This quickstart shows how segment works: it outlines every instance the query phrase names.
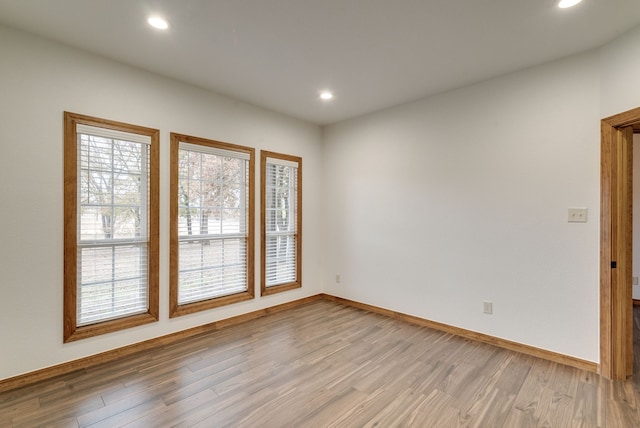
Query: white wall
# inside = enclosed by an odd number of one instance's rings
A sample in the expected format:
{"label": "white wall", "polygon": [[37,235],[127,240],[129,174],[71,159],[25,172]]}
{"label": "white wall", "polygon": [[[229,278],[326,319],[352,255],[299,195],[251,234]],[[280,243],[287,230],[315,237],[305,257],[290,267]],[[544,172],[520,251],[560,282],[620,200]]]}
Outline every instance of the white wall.
{"label": "white wall", "polygon": [[618,38],[602,49],[601,56],[601,117],[606,117],[640,107],[640,25],[634,29]]}
{"label": "white wall", "polygon": [[[328,293],[592,361],[599,360],[598,222],[599,212],[599,91],[598,54],[591,52],[328,127],[324,131],[325,214],[327,221],[326,281]],[[567,223],[568,207],[588,207],[590,218],[586,224]],[[483,315],[483,300],[493,301],[494,315]],[[333,277],[340,272],[342,281],[337,285]]]}
{"label": "white wall", "polygon": [[[186,85],[9,29],[0,26],[0,116],[2,140],[0,144],[0,287],[2,303],[0,314],[0,379],[6,378],[206,323],[311,295],[321,293],[321,232],[318,228],[321,186],[321,133],[320,128]],[[168,320],[168,199],[169,135],[172,131],[301,156],[303,160],[304,206],[303,288],[247,302]],[[63,211],[63,115],[64,110],[161,129],[161,224],[160,321],[149,325],[67,344],[62,344]],[[256,271],[256,288],[259,297],[259,264]],[[256,242],[256,261],[260,253]],[[260,218],[256,215],[256,232]]]}

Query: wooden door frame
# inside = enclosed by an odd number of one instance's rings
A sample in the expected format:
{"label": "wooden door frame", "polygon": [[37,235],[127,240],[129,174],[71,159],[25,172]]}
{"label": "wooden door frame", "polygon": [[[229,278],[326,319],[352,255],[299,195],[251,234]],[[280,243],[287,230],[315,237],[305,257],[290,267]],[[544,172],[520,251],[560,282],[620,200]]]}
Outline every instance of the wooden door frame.
{"label": "wooden door frame", "polygon": [[630,279],[632,249],[629,240],[618,241],[612,231],[612,227],[623,228],[617,231],[631,231],[631,204],[615,207],[617,211],[626,214],[613,219],[612,204],[617,198],[613,198],[617,179],[614,174],[619,174],[620,180],[630,187],[632,179],[632,170],[621,161],[622,145],[618,143],[622,137],[622,128],[632,126],[636,131],[640,130],[640,107],[623,113],[606,118],[601,121],[601,202],[600,235],[600,374],[608,379],[624,379],[632,373],[632,361],[631,318],[626,311],[632,309],[632,298],[622,287],[613,287],[611,262],[618,258],[623,262],[619,266]]}

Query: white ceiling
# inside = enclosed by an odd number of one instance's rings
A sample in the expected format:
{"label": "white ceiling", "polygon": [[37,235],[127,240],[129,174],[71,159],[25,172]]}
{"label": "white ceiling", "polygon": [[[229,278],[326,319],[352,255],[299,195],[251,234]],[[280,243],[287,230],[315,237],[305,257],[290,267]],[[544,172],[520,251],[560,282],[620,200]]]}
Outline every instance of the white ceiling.
{"label": "white ceiling", "polygon": [[[95,0],[0,0],[0,23],[34,33],[126,63],[311,122],[324,125],[403,103],[600,46],[640,24],[640,0],[586,0],[572,9],[558,9],[555,0]],[[169,31],[161,32],[148,26],[145,19],[153,13],[167,17],[171,26]],[[335,99],[329,103],[318,100],[318,91],[326,88],[335,91]]]}

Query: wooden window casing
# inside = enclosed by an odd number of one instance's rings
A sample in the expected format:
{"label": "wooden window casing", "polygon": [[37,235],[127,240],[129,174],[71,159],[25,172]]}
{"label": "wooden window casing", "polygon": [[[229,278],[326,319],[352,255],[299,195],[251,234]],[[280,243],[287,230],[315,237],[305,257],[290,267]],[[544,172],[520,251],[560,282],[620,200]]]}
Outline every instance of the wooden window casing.
{"label": "wooden window casing", "polygon": [[[302,161],[301,157],[267,151],[261,151],[261,158],[261,274],[261,295],[268,295],[282,292],[302,287]],[[280,239],[289,247],[293,245],[293,249],[287,248],[284,257],[273,253],[283,244],[271,245],[272,239]],[[281,186],[286,196],[286,206],[277,207],[276,196]],[[281,219],[288,219],[282,231],[277,231],[277,215],[273,211],[282,211]],[[281,169],[277,177],[270,177],[274,172],[274,166]],[[268,181],[271,179],[278,180],[283,179],[287,182],[283,184]],[[277,273],[281,268],[277,265],[283,265],[284,274]],[[288,176],[282,176],[286,172]]]}
{"label": "wooden window casing", "polygon": [[[255,173],[253,148],[175,133],[171,133],[170,162],[170,262],[169,317],[175,317],[248,300],[254,299],[254,185]],[[185,161],[185,156],[201,156],[195,163],[199,163],[201,170],[205,161],[204,156],[209,156],[209,161],[216,160],[221,161],[220,184],[216,185],[211,175],[207,178],[195,171],[193,179],[184,175]],[[241,217],[238,221],[238,230],[226,234],[224,220],[222,216],[217,227],[213,211],[238,210]],[[244,178],[234,183],[232,178],[225,178],[224,163],[243,158],[246,162],[239,173]],[[232,274],[226,273],[227,263],[237,266],[244,263],[242,275],[247,285],[240,290]],[[186,300],[187,288],[187,275],[194,277],[193,273],[200,274],[203,279],[192,288],[201,288],[203,297],[199,298],[196,291],[191,292],[194,297]],[[201,251],[202,263],[196,266],[180,260],[180,252],[191,251],[195,243],[195,251]],[[190,222],[188,235],[180,227],[181,217],[187,216],[190,221],[192,208],[195,213],[193,218],[206,219],[206,229]],[[225,239],[245,251],[237,254],[238,260],[229,262],[225,253]],[[188,194],[194,185],[200,185],[199,195],[194,198]],[[218,189],[229,197],[211,196]],[[187,201],[200,200],[198,207],[191,207]],[[210,226],[210,216],[214,217],[214,227]],[[220,245],[220,253],[210,247]],[[230,291],[226,292],[227,282],[231,282]],[[224,191],[226,185],[236,189]],[[203,182],[208,190],[202,191]],[[204,215],[206,205],[209,213]],[[215,232],[216,226],[220,232]]]}
{"label": "wooden window casing", "polygon": [[[159,259],[159,130],[77,114],[64,112],[64,306],[63,313],[64,319],[63,336],[64,343],[158,321],[159,287],[158,283]],[[83,294],[78,290],[88,286],[82,283],[82,275],[88,275],[83,269],[83,250],[88,247],[113,249],[112,262],[116,266],[115,248],[128,239],[115,240],[115,231],[99,239],[86,243],[78,229],[84,226],[81,210],[86,207],[80,200],[82,181],[79,171],[82,167],[78,152],[81,148],[78,127],[101,129],[105,132],[124,133],[148,138],[149,148],[141,153],[140,166],[147,156],[145,166],[140,167],[138,195],[140,199],[136,224],[144,229],[139,238],[133,238],[137,247],[144,253],[145,263],[139,269],[137,278],[146,284],[146,296],[139,298],[142,305],[146,303],[146,308],[136,309],[133,314],[116,315],[93,321],[80,322],[79,317],[83,302],[78,301]],[[112,267],[112,274],[113,303],[121,291],[116,291],[116,284],[123,282],[117,277],[119,267]],[[113,200],[117,185],[113,181],[109,188],[112,194],[111,209],[115,206]],[[112,138],[105,146],[116,145],[117,138]],[[109,287],[109,280],[99,281]],[[92,272],[93,277],[106,274]],[[135,186],[135,179],[129,178],[129,182]],[[110,227],[113,228],[116,221],[114,216]],[[127,281],[135,284],[136,277]],[[113,159],[109,166],[115,169]],[[81,174],[91,174],[84,169]],[[142,201],[145,192],[148,199]],[[122,209],[122,205],[117,205],[117,209]],[[112,176],[119,173],[111,171]]]}

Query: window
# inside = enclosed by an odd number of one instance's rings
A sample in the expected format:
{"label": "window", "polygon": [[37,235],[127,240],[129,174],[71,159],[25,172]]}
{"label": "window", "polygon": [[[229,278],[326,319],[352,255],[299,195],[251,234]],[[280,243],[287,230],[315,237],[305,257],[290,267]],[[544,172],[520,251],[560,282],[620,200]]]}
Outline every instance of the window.
{"label": "window", "polygon": [[301,287],[301,231],[302,227],[301,202],[301,193],[302,171],[301,158],[272,152],[261,151],[261,231],[262,244],[261,257],[261,294],[266,295]]}
{"label": "window", "polygon": [[170,318],[254,298],[253,255],[254,251],[253,190],[254,173],[253,162],[254,149],[241,146],[171,133],[170,257]]}
{"label": "window", "polygon": [[158,149],[159,130],[152,129],[65,112],[64,216],[64,341],[67,342],[152,322],[158,320]]}

